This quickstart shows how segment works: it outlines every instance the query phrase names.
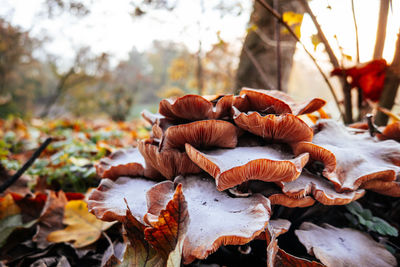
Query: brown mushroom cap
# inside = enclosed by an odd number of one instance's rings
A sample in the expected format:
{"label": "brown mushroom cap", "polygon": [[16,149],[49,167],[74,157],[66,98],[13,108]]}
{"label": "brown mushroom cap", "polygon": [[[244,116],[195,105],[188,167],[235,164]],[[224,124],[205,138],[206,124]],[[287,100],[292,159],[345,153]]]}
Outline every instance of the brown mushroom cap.
{"label": "brown mushroom cap", "polygon": [[362,186],[362,188],[370,190],[376,192],[380,194],[386,195],[394,197],[400,197],[400,177],[399,178],[398,176],[396,181],[373,180],[365,182]]}
{"label": "brown mushroom cap", "polygon": [[271,210],[269,200],[259,194],[255,194],[248,198],[231,198],[226,193],[217,191],[215,187],[215,182],[207,176],[203,175],[197,175],[195,176],[177,177],[174,182],[170,181],[166,181],[155,186],[148,193],[148,200],[149,212],[146,216],[147,223],[152,224],[160,211],[172,197],[174,190],[174,184],[182,184],[182,189],[188,205],[188,211],[190,220],[186,237],[183,246],[183,258],[184,264],[188,264],[197,258],[202,260],[215,251],[222,245],[238,245],[245,244],[252,240],[264,230],[268,223]]}
{"label": "brown mushroom cap", "polygon": [[384,267],[397,266],[396,259],[383,245],[376,242],[368,235],[354,229],[346,228],[337,228],[325,223],[322,227],[307,222],[303,222],[299,229],[294,231],[302,244],[306,247],[307,251],[310,255],[314,255],[324,264],[329,267],[368,266]]}
{"label": "brown mushroom cap", "polygon": [[213,97],[205,97],[197,95],[187,95],[178,98],[162,99],[159,105],[159,112],[166,117],[172,119],[182,119],[194,121],[194,120],[215,119],[219,119],[229,115],[233,102],[235,97],[232,95],[228,95],[220,97],[217,96]]}
{"label": "brown mushroom cap", "polygon": [[236,125],[241,128],[254,134],[263,137],[264,139],[287,143],[296,143],[302,141],[311,141],[313,137],[313,131],[306,123],[294,115],[290,114],[285,114],[277,116],[272,114],[263,116],[256,112],[248,114],[241,112],[234,107],[233,106],[234,113],[233,117]]}
{"label": "brown mushroom cap", "polygon": [[196,147],[215,147],[232,148],[237,146],[238,128],[229,122],[220,120],[204,120],[202,121],[197,121],[189,123],[172,126],[164,130],[162,139],[160,145],[161,150],[176,149],[184,149],[185,144],[189,143]]}
{"label": "brown mushroom cap", "polygon": [[381,140],[386,140],[390,139],[400,142],[400,122],[398,121],[387,125],[382,132],[382,134],[377,134],[378,139]]}
{"label": "brown mushroom cap", "polygon": [[400,172],[400,167],[397,166],[400,161],[400,144],[394,141],[390,140],[378,142],[372,138],[367,134],[351,134],[343,125],[331,120],[323,120],[315,126],[319,131],[314,134],[313,143],[303,142],[293,145],[294,154],[308,152],[313,160],[317,160],[326,164],[322,175],[333,182],[337,191],[342,192],[349,190],[353,191],[360,187],[364,183],[371,180],[394,181]]}
{"label": "brown mushroom cap", "polygon": [[160,176],[159,173],[150,166],[147,166],[143,157],[137,148],[131,148],[129,149],[124,149],[118,150],[114,152],[108,157],[101,159],[98,164],[95,165],[97,173],[100,177],[104,178],[108,178],[114,180],[121,176],[145,176],[151,178],[156,178]]}
{"label": "brown mushroom cap", "polygon": [[112,221],[117,220],[123,222],[127,211],[127,205],[123,199],[126,199],[134,217],[143,224],[143,218],[147,211],[146,192],[157,183],[153,181],[146,180],[142,178],[138,178],[120,177],[114,182],[108,179],[103,179],[97,189],[93,190],[90,194],[87,202],[89,211],[96,215],[97,218],[106,221]]}
{"label": "brown mushroom cap", "polygon": [[332,183],[329,181],[323,178],[310,173],[307,171],[303,170],[302,174],[295,180],[291,182],[283,182],[277,183],[282,187],[282,191],[287,195],[294,198],[303,198],[306,196],[311,195],[318,201],[325,205],[345,205],[360,198],[365,194],[365,190],[360,190],[341,193],[336,192]]}
{"label": "brown mushroom cap", "polygon": [[327,103],[323,99],[317,98],[301,103],[297,103],[288,95],[280,91],[274,90],[267,90],[257,89],[243,88],[240,93],[241,97],[244,95],[247,101],[242,101],[241,103],[235,102],[235,106],[240,110],[245,112],[248,111],[254,111],[270,113],[281,114],[288,113],[292,113],[296,115],[300,115],[314,112],[323,107]]}
{"label": "brown mushroom cap", "polygon": [[295,158],[291,155],[282,151],[276,146],[250,147],[237,147],[233,149],[220,149],[209,151],[199,151],[189,144],[186,144],[186,151],[191,160],[216,179],[217,189],[221,191],[235,186],[249,180],[259,180],[271,182],[282,181],[291,181],[297,178],[300,174],[304,166],[308,160],[308,154],[304,153]]}
{"label": "brown mushroom cap", "polygon": [[145,141],[143,140],[138,143],[138,148],[145,160],[147,165],[149,165],[160,172],[163,176],[170,180],[174,178],[178,175],[182,175],[196,173],[202,172],[200,168],[192,162],[185,152],[181,152],[177,150],[167,150],[160,152],[159,151],[158,145],[154,144],[151,140]]}

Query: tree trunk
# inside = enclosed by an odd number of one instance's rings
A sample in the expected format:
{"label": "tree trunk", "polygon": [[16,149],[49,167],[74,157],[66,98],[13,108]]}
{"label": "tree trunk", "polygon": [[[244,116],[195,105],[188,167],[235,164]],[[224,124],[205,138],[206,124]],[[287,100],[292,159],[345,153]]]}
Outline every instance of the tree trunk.
{"label": "tree trunk", "polygon": [[[239,92],[242,87],[246,87],[272,89],[278,89],[277,79],[278,75],[276,47],[277,43],[274,38],[275,34],[275,18],[258,3],[255,0],[252,14],[250,18],[250,24],[257,26],[255,30],[250,30],[245,39],[240,57],[239,67],[236,74],[235,85],[235,93]],[[295,51],[296,41],[288,34],[282,34],[281,39],[282,43],[281,47],[282,85],[283,90],[287,91],[287,84],[292,64],[293,55]],[[294,0],[279,1],[281,12],[290,11],[298,13],[302,12],[301,6]],[[266,0],[272,6],[272,0]]]}
{"label": "tree trunk", "polygon": [[[392,62],[387,71],[383,91],[379,101],[379,106],[390,110],[393,107],[397,93],[400,83],[400,32],[399,30],[394,57]],[[388,120],[388,116],[379,111],[376,117],[375,122],[378,126],[386,125]]]}
{"label": "tree trunk", "polygon": [[381,0],[380,5],[379,17],[377,29],[376,40],[374,51],[373,59],[381,59],[382,57],[386,35],[387,21],[388,17],[389,5],[389,0]]}

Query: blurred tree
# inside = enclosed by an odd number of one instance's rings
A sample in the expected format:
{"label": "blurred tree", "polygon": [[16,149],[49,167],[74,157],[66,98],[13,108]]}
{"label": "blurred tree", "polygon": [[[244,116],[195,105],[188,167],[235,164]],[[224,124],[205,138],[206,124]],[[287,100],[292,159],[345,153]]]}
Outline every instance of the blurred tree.
{"label": "blurred tree", "polygon": [[30,102],[34,96],[35,91],[40,85],[40,81],[37,79],[40,73],[40,64],[32,55],[33,50],[41,44],[37,39],[31,38],[28,31],[24,31],[18,27],[12,25],[0,18],[0,117],[4,117],[11,113],[22,114],[31,107]]}
{"label": "blurred tree", "polygon": [[[243,87],[261,88],[270,89],[278,89],[277,79],[278,75],[277,60],[277,32],[280,36],[280,25],[276,26],[276,19],[262,6],[256,1],[254,1],[253,11],[250,18],[249,26],[247,35],[245,39],[240,57],[240,61],[235,80],[235,92],[237,92]],[[281,35],[281,46],[280,61],[282,77],[282,89],[287,90],[287,84],[292,64],[293,55],[295,51],[296,41],[288,34]],[[274,8],[282,12],[279,13],[291,11],[295,13],[301,13],[302,9],[298,2],[294,0],[285,0],[281,1],[276,1],[279,5]],[[266,0],[270,5],[273,6],[273,0]]]}

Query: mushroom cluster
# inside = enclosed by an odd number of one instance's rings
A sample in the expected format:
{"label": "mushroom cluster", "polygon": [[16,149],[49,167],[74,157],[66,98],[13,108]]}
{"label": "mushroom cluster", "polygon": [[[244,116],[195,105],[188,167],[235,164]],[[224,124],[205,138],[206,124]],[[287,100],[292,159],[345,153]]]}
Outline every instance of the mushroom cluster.
{"label": "mushroom cluster", "polygon": [[89,210],[100,219],[106,221],[118,220],[129,227],[129,220],[144,233],[144,238],[157,250],[164,250],[155,237],[165,223],[176,236],[170,238],[164,234],[171,247],[169,253],[179,246],[184,264],[188,264],[197,259],[204,259],[223,245],[243,245],[263,235],[269,243],[271,255],[288,258],[274,243],[278,232],[288,226],[282,227],[275,221],[270,221],[272,204],[290,207],[307,207],[319,202],[325,205],[344,205],[362,197],[366,189],[390,196],[400,197],[400,144],[393,140],[381,141],[370,136],[367,132],[355,132],[339,123],[328,119],[321,120],[311,128],[298,116],[316,111],[324,107],[325,101],[318,98],[302,103],[297,103],[289,96],[279,91],[243,88],[239,95],[207,96],[189,95],[160,101],[158,115],[144,110],[141,116],[152,125],[151,139],[139,141],[137,147],[118,151],[103,159],[96,165],[97,173],[103,178],[98,188],[92,191],[88,201]]}

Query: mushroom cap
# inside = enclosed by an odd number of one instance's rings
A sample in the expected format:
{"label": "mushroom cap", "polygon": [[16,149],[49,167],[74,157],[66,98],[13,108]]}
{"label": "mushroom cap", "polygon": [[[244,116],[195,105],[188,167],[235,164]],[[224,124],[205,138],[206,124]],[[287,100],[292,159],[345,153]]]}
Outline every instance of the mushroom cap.
{"label": "mushroom cap", "polygon": [[[144,178],[137,178],[121,177],[114,181],[107,179],[103,179],[97,189],[93,190],[90,194],[87,202],[89,211],[93,213],[99,219],[106,221],[112,221],[117,220],[123,223],[127,210],[127,204],[131,210],[134,217],[143,224],[143,218],[147,211],[147,207],[146,192],[157,183],[156,182],[143,179]],[[126,199],[127,203],[126,205],[124,199]]]}
{"label": "mushroom cap", "polygon": [[398,176],[396,181],[375,180],[371,180],[366,182],[362,185],[362,188],[370,190],[378,193],[384,195],[386,195],[394,197],[400,197],[400,179]]}
{"label": "mushroom cap", "polygon": [[242,101],[241,103],[235,102],[235,106],[242,111],[254,111],[272,113],[278,114],[291,113],[295,115],[299,115],[311,113],[323,107],[327,103],[323,99],[317,98],[301,103],[297,103],[288,95],[280,91],[274,90],[253,89],[247,88],[243,88],[240,93],[241,97],[244,95],[247,100],[247,102]]}
{"label": "mushroom cap", "polygon": [[271,211],[270,204],[268,199],[259,194],[255,194],[248,198],[231,198],[224,192],[220,192],[216,190],[214,181],[205,175],[194,175],[192,176],[178,176],[174,182],[168,181],[159,184],[148,191],[147,195],[149,212],[146,216],[146,220],[150,224],[154,223],[156,216],[158,216],[161,210],[172,197],[174,190],[174,184],[182,184],[182,190],[188,205],[188,211],[190,220],[186,237],[183,246],[183,260],[184,264],[188,264],[197,258],[204,259],[210,254],[217,250],[222,245],[239,245],[247,243],[263,232],[268,223]]}
{"label": "mushroom cap", "polygon": [[200,168],[192,162],[185,152],[181,152],[178,150],[165,150],[160,153],[159,148],[152,140],[143,140],[138,142],[138,148],[145,160],[146,164],[151,166],[155,169],[159,171],[164,177],[170,180],[174,178],[178,175],[181,175],[201,172]]}
{"label": "mushroom cap", "polygon": [[263,116],[256,112],[246,114],[233,107],[234,113],[233,117],[235,124],[239,127],[256,135],[263,137],[264,139],[287,143],[295,143],[303,141],[311,141],[313,137],[313,131],[306,123],[294,115],[290,114],[285,114],[277,116],[272,114]]}
{"label": "mushroom cap", "polygon": [[324,178],[313,174],[305,170],[303,170],[302,174],[295,180],[291,182],[282,182],[278,183],[282,188],[283,193],[291,197],[296,198],[303,198],[310,195],[319,202],[325,205],[345,205],[360,198],[366,193],[363,189],[359,190],[341,193],[336,192],[332,183]]}
{"label": "mushroom cap", "polygon": [[343,125],[331,120],[322,120],[316,126],[317,131],[314,135],[313,143],[305,142],[301,142],[292,146],[295,154],[307,152],[310,153],[310,158],[324,163],[325,167],[323,171],[323,176],[329,179],[335,185],[335,189],[339,192],[350,191],[356,190],[366,182],[371,180],[394,181],[400,172],[398,165],[400,161],[400,144],[392,140],[378,142],[372,138],[367,134],[351,134]]}
{"label": "mushroom cap", "polygon": [[197,95],[193,95],[189,94],[178,98],[162,99],[159,105],[159,112],[166,117],[172,119],[183,119],[192,121],[196,120],[215,119],[219,119],[229,115],[233,102],[235,98],[233,95],[217,96],[207,96],[205,97]]}
{"label": "mushroom cap", "polygon": [[118,150],[114,152],[108,157],[102,159],[95,166],[97,173],[101,178],[108,178],[114,180],[121,176],[145,176],[149,178],[156,178],[160,176],[159,173],[150,166],[147,166],[143,157],[137,148],[131,148],[129,149],[124,149]]}
{"label": "mushroom cap", "polygon": [[219,120],[203,120],[189,123],[172,126],[164,130],[160,146],[160,150],[177,149],[184,149],[186,143],[189,143],[196,147],[216,147],[231,148],[236,147],[239,129],[230,122]]}
{"label": "mushroom cap", "polygon": [[377,134],[378,139],[381,140],[386,140],[390,139],[400,142],[400,122],[398,121],[387,125],[382,132],[382,134]]}
{"label": "mushroom cap", "polygon": [[306,247],[307,251],[310,255],[314,255],[324,264],[329,267],[368,266],[386,267],[393,266],[397,266],[396,259],[383,245],[376,242],[368,235],[357,230],[349,228],[337,228],[327,224],[322,225],[322,227],[313,224],[309,222],[303,222],[298,230],[294,230],[296,235],[302,244]]}
{"label": "mushroom cap", "polygon": [[304,166],[308,160],[308,154],[304,153],[295,158],[291,155],[282,151],[276,146],[250,147],[237,147],[233,149],[220,149],[208,151],[199,151],[189,144],[186,144],[186,151],[191,160],[216,179],[217,189],[221,191],[235,186],[249,180],[259,180],[271,182],[284,181],[291,181],[297,178],[300,174]]}

